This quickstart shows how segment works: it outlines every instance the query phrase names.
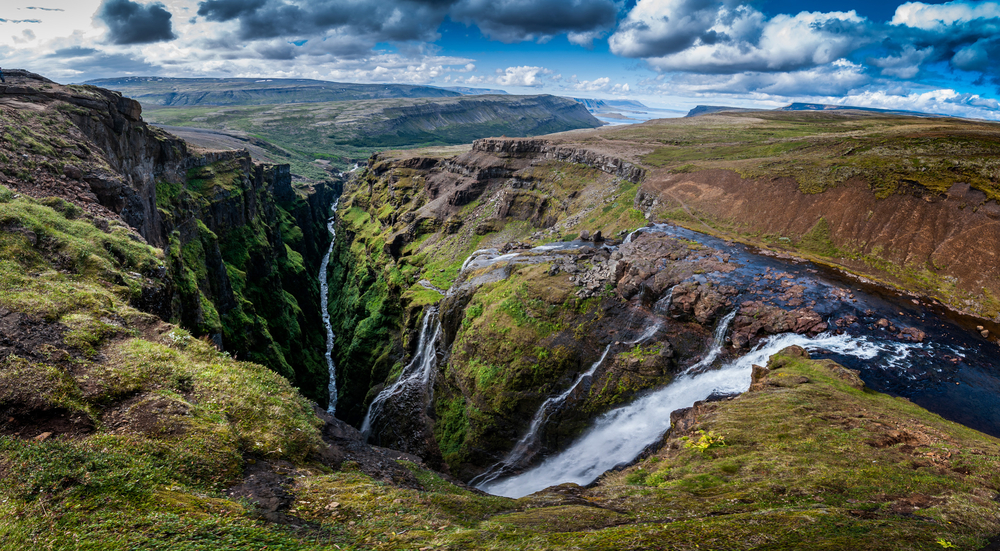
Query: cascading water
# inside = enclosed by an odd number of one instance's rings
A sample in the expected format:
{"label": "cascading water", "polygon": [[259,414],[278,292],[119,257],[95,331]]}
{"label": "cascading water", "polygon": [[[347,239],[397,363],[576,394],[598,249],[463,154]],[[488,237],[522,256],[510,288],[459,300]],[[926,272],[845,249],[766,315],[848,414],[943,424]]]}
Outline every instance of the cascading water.
{"label": "cascading water", "polygon": [[329,398],[328,413],[335,414],[337,400],[336,367],[332,357],[335,339],[328,307],[328,269],[330,257],[334,248],[336,236],[336,223],[335,216],[339,201],[339,197],[331,206],[331,215],[328,221],[327,228],[331,236],[331,242],[328,250],[322,259],[319,276],[321,295],[321,313],[326,332],[326,349],[325,354],[329,375],[329,381],[328,386]]}
{"label": "cascading water", "polygon": [[[604,361],[611,348],[610,343],[598,361],[594,363],[588,371],[580,375],[571,387],[558,396],[546,400],[540,407],[533,418],[526,435],[519,440],[505,459],[484,472],[469,483],[488,492],[489,484],[513,468],[517,468],[531,449],[535,447],[539,429],[549,417],[553,409],[562,404],[565,400],[585,378],[589,378]],[[707,354],[702,360],[684,372],[688,373],[712,364],[721,352],[726,332],[737,311],[735,310],[720,320],[713,336],[713,341]],[[662,326],[662,322],[658,318],[637,338],[627,344],[639,344],[651,338]]]}
{"label": "cascading water", "polygon": [[548,419],[553,411],[560,407],[563,403],[584,380],[592,377],[596,370],[605,360],[611,348],[611,344],[608,344],[600,358],[585,372],[579,375],[572,385],[562,393],[557,396],[549,398],[542,403],[530,423],[528,432],[518,441],[507,456],[500,462],[492,466],[488,470],[471,481],[470,485],[479,486],[486,485],[502,475],[511,468],[516,468],[519,464],[535,446],[541,428]]}
{"label": "cascading water", "polygon": [[[362,424],[361,431],[366,440],[371,433],[373,422],[378,418],[385,403],[410,388],[420,388],[425,390],[430,398],[429,380],[437,361],[435,346],[441,330],[437,307],[431,307],[425,315],[423,324],[420,334],[417,354],[395,382],[377,395],[370,405]],[[524,263],[534,263],[551,261],[552,257],[545,254],[589,246],[584,242],[558,242],[532,248],[533,255],[523,255],[519,253],[509,253],[501,255],[496,249],[481,249],[474,252],[464,261],[454,284],[444,294],[449,297],[454,293],[467,270],[480,270],[503,262]],[[581,376],[559,401],[564,400],[583,379],[592,375],[600,363],[593,365],[589,372]]]}
{"label": "cascading water", "polygon": [[824,334],[812,339],[796,334],[783,334],[763,341],[749,353],[716,370],[694,373],[689,370],[665,387],[599,417],[591,429],[564,451],[547,459],[536,467],[522,474],[479,486],[483,490],[492,494],[510,497],[521,497],[553,485],[570,482],[586,485],[608,470],[631,461],[669,429],[671,413],[714,395],[742,393],[748,389],[751,381],[752,364],[765,364],[770,356],[789,346],[798,345],[810,350],[821,350],[870,361],[890,362],[907,350],[862,338]]}
{"label": "cascading water", "polygon": [[711,367],[722,351],[725,341],[725,336],[731,323],[739,310],[734,310],[720,320],[714,332],[712,343],[704,358],[685,370],[682,374],[696,373],[704,369]]}
{"label": "cascading water", "polygon": [[366,440],[371,432],[372,424],[381,412],[384,403],[388,400],[401,394],[409,388],[415,388],[427,389],[430,377],[437,364],[436,346],[441,330],[437,307],[430,307],[425,314],[420,332],[417,351],[411,362],[407,365],[394,383],[381,391],[371,403],[362,424],[361,431]]}

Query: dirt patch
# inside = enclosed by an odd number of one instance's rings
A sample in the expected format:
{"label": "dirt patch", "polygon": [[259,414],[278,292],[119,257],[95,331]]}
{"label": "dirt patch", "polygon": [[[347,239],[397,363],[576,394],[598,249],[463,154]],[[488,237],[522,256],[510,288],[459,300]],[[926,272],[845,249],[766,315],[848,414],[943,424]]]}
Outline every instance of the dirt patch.
{"label": "dirt patch", "polygon": [[42,361],[60,363],[70,358],[70,352],[66,350],[63,338],[66,328],[60,324],[47,322],[25,314],[13,312],[4,308],[0,307],[0,361],[12,355],[36,362]]}
{"label": "dirt patch", "polygon": [[105,411],[100,418],[108,430],[121,433],[140,433],[152,436],[180,436],[187,432],[187,416],[190,408],[183,402],[152,394],[143,394],[124,401]]}
{"label": "dirt patch", "polygon": [[257,516],[266,520],[282,524],[292,524],[298,520],[286,513],[294,500],[294,494],[288,490],[294,482],[293,476],[298,472],[291,463],[283,461],[270,461],[248,457],[245,461],[243,481],[223,492],[231,498],[243,498],[255,504]]}
{"label": "dirt patch", "polygon": [[45,440],[56,437],[67,438],[74,438],[91,434],[95,429],[92,419],[82,412],[58,408],[10,415],[4,415],[0,423],[0,434],[25,439]]}

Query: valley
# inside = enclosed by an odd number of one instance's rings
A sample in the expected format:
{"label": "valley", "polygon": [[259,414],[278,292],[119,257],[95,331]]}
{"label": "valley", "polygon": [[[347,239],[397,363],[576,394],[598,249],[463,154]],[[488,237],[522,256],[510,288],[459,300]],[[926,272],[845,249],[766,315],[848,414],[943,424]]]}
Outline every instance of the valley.
{"label": "valley", "polygon": [[[307,103],[255,103],[284,95],[248,81],[235,103],[151,108],[100,87],[64,86],[24,71],[8,70],[0,94],[3,128],[0,183],[0,538],[5,548],[284,549],[990,549],[1000,544],[1000,337],[997,132],[995,123],[861,111],[731,111],[600,129],[582,104],[550,96],[395,97],[332,102],[328,85],[316,85]],[[235,97],[203,83],[177,98]],[[174,136],[149,122],[214,132]],[[166,89],[149,89],[149,102],[166,101]]]}

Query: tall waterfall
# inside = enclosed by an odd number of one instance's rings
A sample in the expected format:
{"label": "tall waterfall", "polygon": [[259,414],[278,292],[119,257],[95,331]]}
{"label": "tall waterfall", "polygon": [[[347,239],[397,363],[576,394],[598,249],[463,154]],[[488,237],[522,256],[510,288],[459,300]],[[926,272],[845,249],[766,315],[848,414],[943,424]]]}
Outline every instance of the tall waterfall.
{"label": "tall waterfall", "polygon": [[325,356],[328,368],[329,376],[328,390],[329,396],[328,413],[335,414],[337,400],[336,367],[332,357],[335,338],[330,317],[328,305],[329,298],[328,277],[328,269],[330,257],[334,248],[336,236],[336,221],[335,216],[339,201],[339,197],[331,206],[331,215],[328,221],[327,228],[331,236],[330,247],[322,259],[319,275],[321,294],[321,310],[323,322],[326,330],[326,347]]}
{"label": "tall waterfall", "polygon": [[441,330],[437,307],[429,307],[424,315],[416,354],[410,363],[404,367],[402,372],[395,382],[381,391],[371,403],[362,424],[361,431],[366,440],[371,432],[373,421],[380,415],[384,402],[404,392],[408,388],[418,386],[427,389],[430,381],[430,377],[437,364],[436,346]]}

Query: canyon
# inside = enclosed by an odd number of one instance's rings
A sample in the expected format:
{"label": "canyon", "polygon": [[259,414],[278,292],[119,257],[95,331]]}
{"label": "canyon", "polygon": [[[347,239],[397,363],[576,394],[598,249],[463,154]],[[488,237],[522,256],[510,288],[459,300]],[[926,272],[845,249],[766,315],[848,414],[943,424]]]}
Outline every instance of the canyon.
{"label": "canyon", "polygon": [[[68,549],[79,544],[145,548],[452,549],[941,548],[941,541],[964,548],[996,546],[1000,459],[995,284],[989,246],[997,196],[988,174],[992,128],[978,123],[863,113],[721,113],[623,128],[583,129],[544,137],[477,139],[465,147],[380,151],[351,173],[330,172],[327,181],[296,180],[289,165],[256,163],[249,152],[201,149],[145,123],[139,103],[94,86],[64,86],[24,71],[9,70],[1,95],[0,239],[0,532],[6,545]],[[930,143],[942,132],[959,133],[978,147],[945,168]],[[888,156],[875,183],[869,157],[920,147],[927,171]],[[847,159],[831,169],[831,150]]]}

